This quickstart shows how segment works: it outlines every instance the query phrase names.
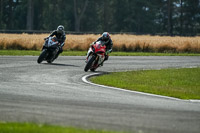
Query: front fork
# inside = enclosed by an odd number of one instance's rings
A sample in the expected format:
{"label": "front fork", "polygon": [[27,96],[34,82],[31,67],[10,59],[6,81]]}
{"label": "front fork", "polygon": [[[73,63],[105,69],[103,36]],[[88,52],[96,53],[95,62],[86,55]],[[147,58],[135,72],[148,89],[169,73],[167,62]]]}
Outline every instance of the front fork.
{"label": "front fork", "polygon": [[89,59],[90,56],[93,52],[91,48],[92,47],[90,47],[87,53],[86,60],[85,62],[87,63]]}
{"label": "front fork", "polygon": [[[105,57],[104,58],[100,56],[103,56],[101,55],[97,55],[95,63],[97,65],[99,65],[104,61]],[[86,62],[87,63],[90,59],[92,57],[91,54],[93,54],[93,51],[91,47],[88,51],[86,59],[85,63]],[[97,61],[98,61],[98,62],[97,63]]]}

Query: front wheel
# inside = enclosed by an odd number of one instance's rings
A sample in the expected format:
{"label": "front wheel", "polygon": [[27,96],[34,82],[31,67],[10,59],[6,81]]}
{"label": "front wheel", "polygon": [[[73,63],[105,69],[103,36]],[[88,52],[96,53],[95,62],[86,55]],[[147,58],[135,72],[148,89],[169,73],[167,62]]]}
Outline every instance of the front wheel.
{"label": "front wheel", "polygon": [[54,60],[47,60],[47,63],[51,64],[53,61]]}
{"label": "front wheel", "polygon": [[37,62],[40,63],[44,60],[47,54],[47,50],[43,50],[39,57],[38,58]]}
{"label": "front wheel", "polygon": [[97,69],[95,68],[89,69],[92,71],[93,72]]}
{"label": "front wheel", "polygon": [[96,58],[97,57],[93,55],[91,59],[89,60],[84,69],[85,73],[86,72],[89,70]]}

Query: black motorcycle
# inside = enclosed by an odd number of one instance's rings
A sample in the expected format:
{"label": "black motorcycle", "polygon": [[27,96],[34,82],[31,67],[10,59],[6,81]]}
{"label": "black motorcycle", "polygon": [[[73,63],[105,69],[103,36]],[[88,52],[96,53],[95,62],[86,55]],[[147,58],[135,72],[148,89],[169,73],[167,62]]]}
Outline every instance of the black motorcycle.
{"label": "black motorcycle", "polygon": [[42,51],[39,57],[38,58],[37,62],[40,63],[43,61],[48,61],[46,62],[51,63],[58,57],[55,57],[59,55],[57,55],[59,50],[59,45],[58,45],[59,43],[56,37],[48,37],[45,41],[44,45],[43,46]]}

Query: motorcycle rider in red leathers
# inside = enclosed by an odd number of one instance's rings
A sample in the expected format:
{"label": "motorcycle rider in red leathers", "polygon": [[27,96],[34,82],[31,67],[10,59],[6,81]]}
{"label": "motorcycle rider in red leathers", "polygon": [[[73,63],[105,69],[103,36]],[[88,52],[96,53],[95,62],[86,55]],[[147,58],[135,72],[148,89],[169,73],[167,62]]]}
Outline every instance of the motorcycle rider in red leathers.
{"label": "motorcycle rider in red leathers", "polygon": [[[108,32],[104,32],[100,38],[99,38],[94,42],[92,43],[94,44],[98,41],[104,41],[106,46],[106,50],[105,57],[104,61],[108,60],[109,56],[107,55],[112,52],[113,43],[110,36]],[[101,65],[103,66],[103,62]]]}

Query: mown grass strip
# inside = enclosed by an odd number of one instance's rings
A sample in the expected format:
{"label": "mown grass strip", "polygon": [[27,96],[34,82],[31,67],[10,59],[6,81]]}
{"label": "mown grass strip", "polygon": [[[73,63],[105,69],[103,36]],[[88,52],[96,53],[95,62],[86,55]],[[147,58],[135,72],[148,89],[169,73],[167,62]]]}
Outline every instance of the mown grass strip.
{"label": "mown grass strip", "polygon": [[57,126],[45,125],[41,125],[29,123],[1,123],[0,121],[0,133],[123,133],[121,132],[108,131],[100,130],[90,130],[77,128],[71,127],[63,127]]}
{"label": "mown grass strip", "polygon": [[[200,56],[200,52],[199,54],[195,53],[156,53],[140,52],[113,52],[109,55],[112,56]],[[41,52],[41,51],[25,50],[0,50],[0,54],[1,56],[5,55],[18,56],[23,56],[27,55],[34,56],[39,56]],[[87,51],[62,51],[64,52],[60,55],[63,56],[86,56]]]}
{"label": "mown grass strip", "polygon": [[144,52],[113,52],[109,55],[114,56],[200,56],[200,54],[196,53],[158,53]]}
{"label": "mown grass strip", "polygon": [[0,55],[4,55],[19,56],[30,55],[35,56],[39,56],[40,52],[40,51],[25,50],[0,50]]}
{"label": "mown grass strip", "polygon": [[[41,52],[41,51],[26,50],[0,50],[0,55],[4,55],[19,56],[24,56],[28,55],[33,56],[39,56]],[[65,51],[60,55],[63,56],[85,56],[87,52],[85,51]]]}
{"label": "mown grass strip", "polygon": [[92,77],[90,80],[95,83],[99,84],[103,84],[108,86],[112,86],[125,89],[143,92],[161,95],[179,98],[182,99],[200,99],[200,68],[183,68],[181,69],[173,69],[151,70],[142,70],[138,71],[122,72],[114,72],[109,74],[96,77]]}

